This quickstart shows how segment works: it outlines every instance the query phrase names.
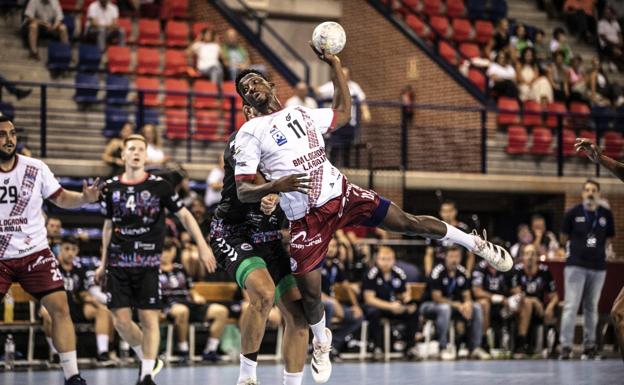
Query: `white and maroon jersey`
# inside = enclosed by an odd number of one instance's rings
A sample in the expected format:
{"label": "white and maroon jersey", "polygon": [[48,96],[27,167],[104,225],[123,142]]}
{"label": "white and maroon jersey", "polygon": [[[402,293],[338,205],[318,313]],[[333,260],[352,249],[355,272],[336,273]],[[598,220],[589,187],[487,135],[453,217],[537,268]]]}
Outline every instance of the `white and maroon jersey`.
{"label": "white and maroon jersey", "polygon": [[311,109],[300,106],[290,106],[270,115],[254,118],[242,126],[236,136],[234,145],[235,173],[237,180],[246,179],[253,182],[258,168],[268,181],[272,181],[284,176],[300,173],[307,173],[311,180],[308,194],[293,192],[280,194],[280,205],[290,221],[301,218],[313,207],[317,207],[342,194],[343,175],[331,164],[326,155],[323,134],[334,129],[335,111],[329,108]]}
{"label": "white and maroon jersey", "polygon": [[26,256],[42,250],[48,247],[47,234],[42,209],[43,200],[55,197],[63,190],[47,165],[40,160],[16,154],[16,160],[13,169],[7,172],[0,172],[0,260],[18,258]]}

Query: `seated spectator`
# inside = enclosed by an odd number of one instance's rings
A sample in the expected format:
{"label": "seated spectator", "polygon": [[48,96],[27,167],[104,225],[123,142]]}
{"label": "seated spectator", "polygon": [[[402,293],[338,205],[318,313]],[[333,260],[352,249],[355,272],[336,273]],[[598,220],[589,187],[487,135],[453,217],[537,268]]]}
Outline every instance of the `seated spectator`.
{"label": "seated spectator", "polygon": [[22,88],[18,87],[12,82],[6,79],[4,76],[0,75],[0,89],[3,87],[11,94],[15,96],[19,100],[20,100],[28,96],[32,93],[32,89],[26,88]]}
{"label": "seated spectator", "polygon": [[527,46],[522,53],[518,62],[516,62],[516,70],[517,82],[519,93],[519,100],[525,101],[533,98],[533,90],[532,88],[534,83],[539,77],[539,71],[535,61],[533,48]]}
{"label": "seated spectator", "polygon": [[[556,322],[555,313],[556,306],[559,300],[554,281],[547,265],[539,263],[537,249],[532,243],[524,246],[521,252],[522,262],[516,265],[513,270],[512,281],[512,294],[519,294],[522,298],[519,313],[518,335],[516,339],[514,357],[521,358],[531,351],[527,339],[527,334],[532,323],[542,323],[549,328],[554,328]],[[546,300],[547,294],[549,298]]]}
{"label": "seated spectator", "polygon": [[[59,266],[64,282],[71,319],[74,324],[94,322],[97,347],[97,361],[104,362],[109,360],[109,341],[113,334],[112,315],[106,305],[106,297],[94,283],[94,271],[88,271],[80,267],[76,259],[79,253],[79,241],[73,237],[63,237],[61,244],[60,251],[57,255],[59,260]],[[52,343],[52,320],[46,308],[42,306],[40,312],[43,322],[43,329],[50,347],[54,355],[58,354]]]}
{"label": "seated spectator", "polygon": [[124,30],[118,27],[119,10],[117,6],[109,0],[97,0],[90,4],[87,10],[86,38],[90,40],[95,40],[101,51],[104,52],[108,42],[115,40],[121,45],[125,44],[125,39]]}
{"label": "seated spectator", "polygon": [[569,101],[575,101],[586,102],[587,84],[584,72],[582,68],[582,64],[583,58],[579,55],[575,55],[572,60],[567,72],[568,81],[570,92]]}
{"label": "seated spectator", "polygon": [[496,97],[502,97],[500,96],[515,98],[518,96],[518,89],[516,83],[517,76],[513,65],[509,61],[508,53],[500,50],[496,57],[495,62],[491,63],[487,70],[486,74],[489,77],[490,87]]}
{"label": "seated spectator", "polygon": [[510,44],[512,53],[513,51],[514,58],[522,57],[522,54],[525,48],[529,47],[533,47],[533,43],[528,37],[525,26],[520,23],[516,25],[514,35],[510,39]]}
{"label": "seated spectator", "polygon": [[492,37],[488,43],[485,48],[485,55],[491,59],[493,59],[502,51],[509,53],[510,49],[510,37],[508,33],[509,27],[508,19],[504,18],[499,20],[496,26],[494,33]]}
{"label": "seated spectator", "polygon": [[141,133],[145,138],[147,142],[147,150],[146,167],[154,169],[163,168],[170,159],[170,157],[166,156],[162,144],[162,138],[159,134],[157,128],[151,124],[147,124],[142,127]]}
{"label": "seated spectator", "polygon": [[550,43],[550,49],[551,53],[561,52],[563,54],[564,64],[569,65],[572,56],[572,52],[568,42],[567,41],[567,37],[565,32],[562,27],[558,27],[553,30],[553,38]]}
{"label": "seated spectator", "polygon": [[621,87],[617,84],[611,82],[603,69],[599,58],[595,56],[592,60],[592,66],[588,75],[588,97],[593,105],[608,105],[610,104],[615,107],[618,107],[624,104],[623,92]]}
{"label": "seated spectator", "polygon": [[206,207],[206,211],[211,214],[213,213],[221,200],[221,192],[223,188],[224,166],[224,158],[222,153],[219,157],[219,161],[218,166],[213,168],[208,175],[206,181],[206,190],[205,194],[204,201]]}
{"label": "seated spectator", "polygon": [[286,101],[286,106],[303,106],[312,109],[318,108],[316,100],[309,95],[309,88],[305,82],[301,81],[295,87],[295,94]]}
{"label": "seated spectator", "polygon": [[229,80],[235,80],[239,72],[246,68],[251,64],[248,52],[244,46],[238,42],[238,33],[232,27],[226,31],[224,41],[221,47],[222,53],[223,63],[229,75]]}
{"label": "seated spectator", "polygon": [[215,37],[215,33],[212,29],[204,28],[194,41],[187,49],[187,55],[194,56],[198,75],[204,77],[209,78],[213,83],[217,84],[220,91],[223,80],[223,70],[220,61],[223,57],[221,48]]}
{"label": "seated spectator", "polygon": [[556,51],[553,55],[553,62],[550,66],[548,73],[549,80],[553,90],[554,100],[567,102],[570,92],[569,87],[568,68],[565,64],[565,54],[561,51]]}
{"label": "seated spectator", "polygon": [[132,123],[126,122],[119,132],[119,137],[112,138],[106,146],[102,155],[102,159],[106,164],[110,166],[111,170],[110,177],[122,174],[125,168],[125,163],[121,156],[123,149],[123,140],[134,133],[134,127]]}
{"label": "seated spectator", "polygon": [[535,59],[538,66],[546,66],[550,62],[552,56],[549,47],[547,43],[544,39],[544,31],[540,30],[535,31],[533,47],[535,51]]}
{"label": "seated spectator", "polygon": [[523,223],[517,226],[517,241],[509,250],[511,255],[515,260],[520,255],[520,251],[524,245],[533,243],[533,235],[530,229],[529,225]]}
{"label": "seated spectator", "polygon": [[206,210],[204,203],[201,199],[197,198],[192,201],[189,209],[195,219],[199,225],[203,235],[207,237],[210,231],[210,224],[212,217],[211,215],[207,215]]}
{"label": "seated spectator", "polygon": [[614,10],[610,7],[606,7],[604,13],[603,17],[598,24],[598,31],[600,51],[617,66],[622,70],[624,67],[624,41],[619,22],[616,20]]}
{"label": "seated spectator", "polygon": [[363,279],[362,288],[365,315],[369,323],[369,329],[375,348],[375,357],[379,356],[383,348],[383,335],[382,318],[401,322],[405,328],[406,347],[403,353],[409,358],[416,343],[416,333],[418,329],[418,318],[417,305],[411,301],[406,285],[406,276],[403,270],[395,266],[395,254],[392,248],[383,246],[378,249],[375,259],[375,265],[367,273]]}
{"label": "seated spectator", "polygon": [[480,347],[483,333],[483,315],[481,307],[478,303],[473,302],[471,294],[471,284],[464,267],[460,265],[461,257],[461,249],[457,246],[451,246],[447,251],[444,263],[440,263],[434,267],[428,280],[425,301],[421,306],[421,314],[426,318],[435,320],[437,339],[439,343],[442,360],[454,360],[456,356],[454,347],[448,348],[448,332],[452,318],[468,323],[468,346],[471,358],[482,359],[489,359],[490,355]]}
{"label": "seated spectator", "polygon": [[535,214],[531,216],[531,222],[530,226],[534,241],[532,242],[537,249],[539,257],[553,258],[559,249],[559,243],[556,236],[552,231],[548,231],[546,227],[546,219],[540,214]]}
{"label": "seated spectator", "polygon": [[48,241],[50,248],[55,255],[59,255],[60,251],[60,247],[62,238],[62,223],[59,217],[52,216],[48,216],[46,219],[46,229]]}
{"label": "seated spectator", "polygon": [[165,306],[163,313],[169,320],[175,323],[177,340],[177,351],[186,360],[189,356],[188,333],[190,323],[202,323],[211,320],[208,338],[202,355],[204,360],[214,362],[220,360],[217,351],[221,335],[225,327],[229,312],[225,306],[216,303],[208,304],[202,296],[191,290],[193,285],[192,281],[181,264],[174,263],[176,248],[174,243],[168,242],[163,248],[161,259],[160,274],[159,278],[163,302]]}
{"label": "seated spectator", "polygon": [[38,37],[40,33],[59,40],[64,43],[69,43],[67,28],[63,23],[63,13],[60,5],[59,0],[29,0],[24,12],[25,19],[24,26],[27,27],[28,40],[30,52],[30,57],[36,60],[42,60],[38,48]]}
{"label": "seated spectator", "polygon": [[[321,271],[322,277],[322,299],[325,309],[325,318],[327,323],[327,327],[331,328],[333,319],[337,319],[339,323],[338,327],[333,330],[332,348],[334,356],[338,356],[343,351],[346,341],[346,337],[358,330],[362,323],[363,319],[363,311],[358,302],[356,294],[346,279],[346,272],[344,266],[338,259],[339,253],[339,247],[336,239],[333,237],[329,244],[327,253],[324,264]],[[350,305],[344,305],[335,297],[334,286],[340,286],[348,293]]]}
{"label": "seated spectator", "polygon": [[588,43],[593,43],[593,35],[592,31],[596,31],[595,4],[597,0],[566,0],[563,6],[563,10],[565,15],[569,31],[574,31],[580,42],[582,40]]}

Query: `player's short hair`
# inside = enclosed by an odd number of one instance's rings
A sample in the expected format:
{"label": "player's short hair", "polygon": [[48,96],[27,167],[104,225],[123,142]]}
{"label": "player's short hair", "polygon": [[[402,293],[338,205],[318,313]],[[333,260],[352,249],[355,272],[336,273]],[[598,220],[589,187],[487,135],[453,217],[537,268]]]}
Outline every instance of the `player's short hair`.
{"label": "player's short hair", "polygon": [[544,220],[545,222],[545,217],[541,214],[537,213],[533,213],[535,214],[532,214],[530,219],[532,223],[535,220]]}
{"label": "player's short hair", "polygon": [[458,246],[454,244],[449,246],[446,249],[446,255],[447,255],[452,251],[460,251],[460,253],[462,249]]}
{"label": "player's short hair", "polygon": [[147,145],[147,141],[146,141],[145,137],[139,134],[132,134],[123,140],[123,142],[124,148],[128,142],[133,140],[137,140],[141,141],[146,145]]}
{"label": "player's short hair", "polygon": [[396,258],[396,254],[393,248],[392,248],[388,246],[380,246],[377,250],[376,254],[378,255],[382,253],[384,251],[389,252],[392,256]]}
{"label": "player's short hair", "polygon": [[453,208],[457,209],[457,205],[455,201],[449,199],[445,199],[441,204],[441,206],[444,205],[449,205],[453,206]]}
{"label": "player's short hair", "polygon": [[587,179],[583,184],[583,186],[584,188],[586,184],[591,184],[595,185],[598,191],[600,191],[600,184],[596,180],[589,178],[591,179]]}
{"label": "player's short hair", "polygon": [[246,103],[242,90],[240,87],[240,83],[242,79],[246,76],[250,74],[255,74],[259,76],[265,80],[266,81],[268,81],[268,79],[263,73],[258,70],[250,68],[249,68],[242,70],[237,76],[235,80],[236,90],[238,94],[243,100],[244,104]]}
{"label": "player's short hair", "polygon": [[79,246],[79,242],[78,238],[72,235],[65,235],[67,236],[63,236],[61,240],[61,244],[65,243],[69,243],[75,245],[75,246]]}
{"label": "player's short hair", "polygon": [[12,124],[14,123],[9,118],[9,117],[5,115],[0,112],[0,123],[3,123],[8,122]]}
{"label": "player's short hair", "polygon": [[45,224],[47,225],[50,221],[55,220],[59,220],[57,221],[62,222],[60,218],[56,216],[47,216],[45,220]]}

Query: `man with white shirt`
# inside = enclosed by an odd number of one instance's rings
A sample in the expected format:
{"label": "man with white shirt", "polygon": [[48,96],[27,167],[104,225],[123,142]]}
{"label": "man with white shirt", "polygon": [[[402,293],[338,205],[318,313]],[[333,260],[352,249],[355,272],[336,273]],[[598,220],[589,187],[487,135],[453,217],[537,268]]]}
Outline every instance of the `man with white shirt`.
{"label": "man with white shirt", "polygon": [[314,109],[318,107],[317,103],[313,98],[308,95],[309,90],[307,84],[301,80],[295,87],[295,93],[292,97],[287,100],[285,105],[288,107],[291,106],[303,106],[309,108]]}
{"label": "man with white shirt", "polygon": [[223,190],[224,168],[224,159],[222,154],[219,158],[219,163],[218,167],[214,167],[210,172],[207,178],[206,183],[206,191],[204,199],[205,206],[208,213],[212,214],[221,200],[221,191]]}
{"label": "man with white shirt", "polygon": [[29,0],[24,12],[25,20],[24,26],[28,28],[28,39],[30,51],[30,56],[36,60],[40,60],[40,56],[38,50],[38,39],[39,33],[45,34],[57,38],[63,43],[68,43],[68,34],[66,26],[63,23],[63,14],[59,0]]}
{"label": "man with white shirt", "polygon": [[97,0],[90,4],[87,11],[87,25],[86,36],[90,38],[95,38],[101,51],[106,51],[107,42],[114,39],[118,41],[121,46],[125,43],[125,37],[123,29],[119,28],[117,23],[119,16],[119,11],[117,6],[109,0]]}
{"label": "man with white shirt", "polygon": [[603,17],[598,23],[598,31],[600,47],[604,54],[612,60],[615,61],[618,66],[622,66],[623,52],[624,50],[622,34],[619,22],[616,18],[612,8],[606,6]]}
{"label": "man with white shirt", "polygon": [[220,45],[216,42],[214,31],[208,28],[204,28],[193,43],[187,48],[187,54],[195,56],[197,72],[202,76],[209,78],[214,83],[218,85],[220,90],[223,79],[223,70],[220,63],[220,59],[222,58],[222,51]]}
{"label": "man with white shirt", "polygon": [[39,160],[16,154],[17,138],[15,127],[8,118],[0,115],[0,168],[2,179],[0,186],[0,220],[3,226],[0,227],[0,303],[9,289],[12,283],[19,283],[25,291],[36,297],[47,310],[52,320],[52,340],[58,352],[65,379],[65,385],[86,385],[86,381],[80,376],[77,364],[75,331],[71,318],[63,278],[58,261],[50,249],[47,240],[42,205],[44,200],[48,200],[60,207],[67,209],[78,208],[88,203],[97,201],[99,193],[97,178],[90,187],[84,181],[81,193],[66,190],[62,188],[46,164]]}

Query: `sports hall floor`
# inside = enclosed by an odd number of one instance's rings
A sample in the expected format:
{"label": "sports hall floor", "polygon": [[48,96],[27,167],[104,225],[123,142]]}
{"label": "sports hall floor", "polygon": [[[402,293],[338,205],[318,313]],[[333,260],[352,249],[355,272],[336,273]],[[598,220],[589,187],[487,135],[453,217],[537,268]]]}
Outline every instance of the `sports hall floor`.
{"label": "sports hall floor", "polygon": [[[408,363],[404,362],[386,363],[350,363],[334,364],[332,376],[328,384],[349,385],[425,385],[429,384],[468,385],[517,385],[521,384],[540,385],[613,385],[624,384],[624,363],[620,360],[610,360],[586,362],[582,361],[497,361],[479,362],[473,361]],[[157,385],[234,385],[238,374],[238,367],[233,365],[199,366],[166,368],[156,377]],[[62,376],[60,371],[31,371],[23,372],[0,373],[0,385],[44,385],[62,384]],[[135,385],[137,369],[113,369],[86,370],[81,373],[90,385]],[[258,370],[260,385],[281,385],[281,366],[261,363]],[[304,385],[314,384],[306,366]]]}

